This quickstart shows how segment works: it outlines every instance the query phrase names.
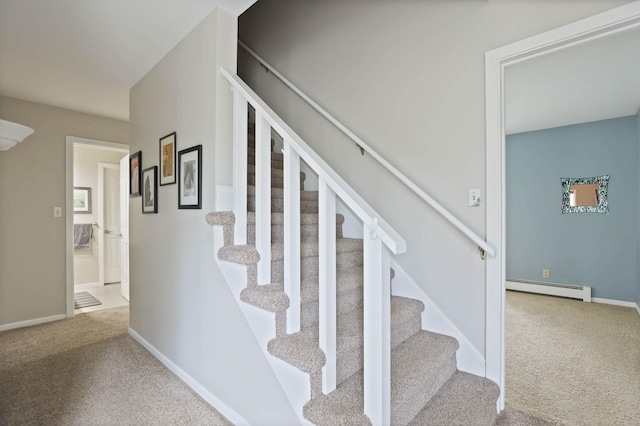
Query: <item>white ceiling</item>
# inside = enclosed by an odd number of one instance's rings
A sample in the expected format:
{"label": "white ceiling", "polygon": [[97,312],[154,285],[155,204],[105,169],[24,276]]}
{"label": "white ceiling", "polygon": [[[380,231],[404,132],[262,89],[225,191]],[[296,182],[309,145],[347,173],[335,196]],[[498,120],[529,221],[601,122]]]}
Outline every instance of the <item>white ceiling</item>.
{"label": "white ceiling", "polygon": [[[8,96],[128,121],[128,90],[143,77],[156,63],[218,5],[238,16],[256,0],[0,0],[0,95]],[[507,134],[635,114],[640,107],[640,29],[585,44],[514,65],[506,72],[506,104]]]}
{"label": "white ceiling", "polygon": [[508,68],[505,75],[506,131],[510,134],[638,114],[640,107],[640,29],[636,29],[588,42],[514,65]]}
{"label": "white ceiling", "polygon": [[237,16],[257,0],[0,0],[0,94],[12,97],[123,120],[129,119],[129,89],[136,83],[207,15],[216,7],[222,7]]}

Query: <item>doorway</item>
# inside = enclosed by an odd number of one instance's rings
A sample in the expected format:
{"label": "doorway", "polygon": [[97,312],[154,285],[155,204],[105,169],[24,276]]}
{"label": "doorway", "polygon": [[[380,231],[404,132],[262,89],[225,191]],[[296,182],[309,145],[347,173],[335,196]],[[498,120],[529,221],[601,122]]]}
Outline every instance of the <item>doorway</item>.
{"label": "doorway", "polygon": [[506,247],[505,224],[506,217],[505,186],[505,104],[504,81],[506,68],[511,65],[572,46],[598,39],[618,32],[640,27],[640,2],[635,2],[527,39],[512,44],[486,53],[486,141],[487,242],[497,248],[497,256],[487,262],[486,276],[487,288],[486,324],[487,346],[486,352],[487,368],[487,377],[497,382],[502,390],[498,403],[500,410],[505,408],[505,313]]}
{"label": "doorway", "polygon": [[[67,318],[79,313],[111,308],[128,304],[128,300],[122,297],[122,270],[128,271],[128,256],[122,256],[122,216],[128,223],[128,146],[114,143],[68,136],[66,149],[67,159],[66,183],[67,191],[66,219],[67,231],[66,247],[67,259],[67,284],[66,288]],[[121,185],[121,162],[127,164],[127,169],[122,174],[127,177],[125,187]],[[75,310],[75,301],[85,307]],[[122,194],[123,189],[127,192]]]}

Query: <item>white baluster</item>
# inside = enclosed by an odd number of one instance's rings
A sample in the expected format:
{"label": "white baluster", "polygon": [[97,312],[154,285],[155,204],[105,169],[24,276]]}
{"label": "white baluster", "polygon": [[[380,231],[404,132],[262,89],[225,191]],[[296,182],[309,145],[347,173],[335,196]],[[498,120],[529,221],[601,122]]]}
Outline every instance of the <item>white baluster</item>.
{"label": "white baluster", "polygon": [[255,159],[256,158],[255,174],[256,204],[255,220],[256,224],[256,248],[261,256],[258,265],[258,284],[261,285],[271,283],[271,137],[270,139],[271,131],[270,126],[264,117],[256,111]]}
{"label": "white baluster", "polygon": [[390,375],[390,254],[388,249],[379,238],[375,238],[375,222],[372,227],[365,224],[364,229],[364,324],[364,411],[374,425],[390,425],[390,394],[391,390]]}
{"label": "white baluster", "polygon": [[300,158],[285,137],[284,144],[284,269],[284,290],[291,302],[287,312],[287,333],[294,333],[300,331],[300,311],[301,307],[300,298],[300,211]]}
{"label": "white baluster", "polygon": [[233,145],[233,174],[234,196],[234,209],[235,219],[234,238],[235,244],[239,245],[246,244],[247,234],[247,167],[248,153],[247,149],[248,143],[248,106],[247,101],[238,90],[234,90]]}
{"label": "white baluster", "polygon": [[336,270],[336,196],[334,191],[328,186],[324,180],[320,178],[319,183],[319,307],[319,343],[326,356],[326,362],[322,370],[323,379],[322,383],[323,393],[327,394],[336,389],[336,350],[337,317]]}

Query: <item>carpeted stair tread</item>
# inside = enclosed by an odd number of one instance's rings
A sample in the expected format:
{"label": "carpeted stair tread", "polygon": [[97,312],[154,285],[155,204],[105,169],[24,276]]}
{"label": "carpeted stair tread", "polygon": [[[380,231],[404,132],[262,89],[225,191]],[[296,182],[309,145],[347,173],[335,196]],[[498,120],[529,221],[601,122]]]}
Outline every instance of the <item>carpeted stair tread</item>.
{"label": "carpeted stair tread", "polygon": [[[271,159],[271,166],[275,169],[282,169],[284,166],[284,161],[282,157],[282,154],[280,154],[280,157],[274,157],[272,152]],[[256,163],[256,160],[253,154],[249,154],[247,165]],[[251,148],[248,149],[251,150]]]}
{"label": "carpeted stair tread", "polygon": [[[271,168],[271,178],[277,177],[276,178],[284,179],[284,170],[279,168]],[[254,176],[255,174],[255,165],[253,164],[248,164],[247,167],[247,171],[248,177],[250,176]],[[306,175],[304,172],[300,172],[300,177],[302,182],[306,179]]]}
{"label": "carpeted stair tread", "polygon": [[243,289],[240,295],[240,299],[244,302],[255,306],[270,312],[278,312],[286,310],[289,306],[289,298],[284,292],[283,284],[274,283],[276,284],[259,285],[255,287]]}
{"label": "carpeted stair tread", "polygon": [[[314,224],[318,224],[318,213],[300,213],[300,221],[301,225]],[[271,225],[280,225],[284,224],[284,213],[280,212],[271,212]],[[255,226],[255,212],[247,212],[247,223]],[[336,214],[336,225],[340,225],[344,224],[345,219],[342,214]]]}
{"label": "carpeted stair tread", "polygon": [[216,226],[235,225],[235,214],[231,211],[223,211],[219,212],[211,212],[206,215],[206,222],[212,226]]}
{"label": "carpeted stair tread", "polygon": [[[279,176],[271,176],[270,182],[272,188],[284,188],[284,178]],[[247,178],[247,184],[253,186],[255,185],[255,175],[248,175]],[[304,189],[304,182],[306,177],[301,173],[300,180],[300,185],[301,189]]]}
{"label": "carpeted stair tread", "polygon": [[[268,345],[268,351],[273,355],[308,373],[312,373],[318,370],[323,366],[325,361],[324,354],[320,358],[316,353],[319,348],[318,331],[317,327],[302,329],[301,331],[271,340]],[[339,360],[344,353],[351,352],[355,349],[362,348],[362,308],[337,316],[337,336],[336,341]],[[398,327],[402,327],[412,315],[419,317],[425,306],[417,300],[399,297],[392,297],[391,304],[391,323],[392,335]]]}
{"label": "carpeted stair tread", "polygon": [[[391,424],[398,425],[408,424],[430,399],[455,371],[455,352],[459,346],[454,338],[425,331],[419,331],[391,351]],[[363,412],[363,371],[360,370],[345,381],[332,393],[314,398],[307,403],[303,410],[305,417],[312,422],[320,425],[329,424],[341,424],[341,419],[347,416],[355,416]]]}
{"label": "carpeted stair tread", "polygon": [[221,260],[228,261],[244,265],[254,265],[260,260],[260,256],[254,245],[230,245],[221,247],[218,252],[218,258]]}
{"label": "carpeted stair tread", "polygon": [[[300,209],[301,213],[318,213],[318,191],[300,191]],[[284,212],[284,192],[283,188],[275,188],[271,187],[271,212]],[[248,191],[247,206],[248,211],[255,211],[255,186],[247,186]]]}
{"label": "carpeted stair tread", "polygon": [[[363,280],[363,271],[361,266],[354,267],[336,271],[336,282],[337,294],[339,295],[344,292],[360,288],[362,288]],[[309,275],[301,278],[301,303],[304,304],[315,302],[317,302],[319,297],[319,292],[318,285],[319,279],[318,275]]]}
{"label": "carpeted stair tread", "polygon": [[464,372],[456,371],[427,404],[409,424],[413,426],[430,425],[488,426],[494,424],[496,417],[496,401],[499,395],[499,387],[493,382],[487,379]]}
{"label": "carpeted stair tread", "polygon": [[[318,191],[300,191],[300,200],[309,201],[318,201]],[[280,199],[284,198],[284,188],[271,188],[271,194],[272,198]],[[255,191],[255,186],[249,185],[247,188],[247,193],[248,197],[255,197],[256,192]]]}
{"label": "carpeted stair tread", "polygon": [[[353,252],[362,252],[363,248],[363,240],[351,238],[336,238],[336,250],[337,256],[344,253]],[[301,256],[302,258],[319,256],[319,246],[317,241],[301,241],[300,248]],[[283,260],[284,258],[284,244],[280,243],[272,244],[272,261]]]}
{"label": "carpeted stair tread", "polygon": [[[283,169],[283,153],[271,152],[271,168],[278,168]],[[248,164],[255,164],[255,150],[249,146],[248,151]]]}

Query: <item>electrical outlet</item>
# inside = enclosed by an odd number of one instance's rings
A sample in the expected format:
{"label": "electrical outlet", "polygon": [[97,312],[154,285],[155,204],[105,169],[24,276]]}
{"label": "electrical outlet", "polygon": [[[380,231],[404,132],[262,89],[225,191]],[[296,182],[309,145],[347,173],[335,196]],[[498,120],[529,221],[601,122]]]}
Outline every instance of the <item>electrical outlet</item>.
{"label": "electrical outlet", "polygon": [[549,269],[543,269],[543,278],[548,278],[550,277],[550,273]]}

